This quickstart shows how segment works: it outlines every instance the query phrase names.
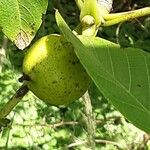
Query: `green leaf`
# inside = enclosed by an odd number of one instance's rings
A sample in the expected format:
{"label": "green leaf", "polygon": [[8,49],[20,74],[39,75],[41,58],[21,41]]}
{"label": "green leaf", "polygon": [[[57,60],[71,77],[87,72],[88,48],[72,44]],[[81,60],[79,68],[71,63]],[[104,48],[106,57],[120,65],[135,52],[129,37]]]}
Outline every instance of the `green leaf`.
{"label": "green leaf", "polygon": [[6,36],[13,42],[14,42],[19,49],[23,49],[29,45],[31,41],[34,37],[42,22],[42,16],[46,11],[47,6],[48,4],[48,0],[0,0],[0,27]]}
{"label": "green leaf", "polygon": [[139,49],[133,48],[121,48],[116,44],[98,37],[94,38],[90,37],[77,36],[73,34],[61,16],[57,11],[56,16],[57,23],[60,29],[64,35],[73,45],[76,53],[81,62],[99,89],[103,94],[122,114],[136,126],[141,129],[150,134],[150,54]]}

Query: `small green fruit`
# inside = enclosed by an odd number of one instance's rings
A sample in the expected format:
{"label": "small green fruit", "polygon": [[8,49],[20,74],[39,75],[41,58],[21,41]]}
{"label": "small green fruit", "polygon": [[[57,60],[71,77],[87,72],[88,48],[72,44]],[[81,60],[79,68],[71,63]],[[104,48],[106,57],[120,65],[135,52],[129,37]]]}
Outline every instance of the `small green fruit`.
{"label": "small green fruit", "polygon": [[27,85],[30,91],[31,91],[39,98],[47,103],[54,105],[67,105],[76,99],[80,98],[80,97],[85,93],[89,86],[91,81],[89,77],[80,63],[76,55],[75,54],[73,46],[62,37],[64,36],[54,35],[49,35],[40,39],[30,48],[25,56],[23,63],[23,73],[30,78],[30,80],[25,82]]}

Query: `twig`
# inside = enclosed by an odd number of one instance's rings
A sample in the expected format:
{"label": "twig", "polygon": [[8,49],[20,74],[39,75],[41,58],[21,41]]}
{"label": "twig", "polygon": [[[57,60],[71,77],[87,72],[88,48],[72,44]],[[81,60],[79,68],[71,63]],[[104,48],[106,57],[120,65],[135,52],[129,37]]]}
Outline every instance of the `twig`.
{"label": "twig", "polygon": [[[42,124],[38,123],[31,124],[27,124],[23,123],[25,124],[20,124],[17,123],[15,124],[16,123],[12,124],[16,126],[20,126],[27,127],[25,126],[29,127],[36,126],[41,126],[51,128],[55,128],[67,125],[71,125],[70,126],[83,124],[83,121],[60,121],[62,122],[52,124],[48,124],[46,123]],[[115,116],[107,118],[107,120],[95,120],[96,125],[103,124],[107,121],[114,119],[118,119],[122,118],[118,116]]]}
{"label": "twig", "polygon": [[92,106],[90,98],[88,91],[83,95],[83,99],[85,107],[85,120],[87,128],[88,136],[88,142],[91,149],[94,150],[95,148],[95,139],[94,141],[95,137],[95,127],[96,129],[95,119],[93,115],[92,108]]}
{"label": "twig", "polygon": [[76,121],[74,121],[66,122],[62,121],[59,123],[54,124],[52,125],[48,125],[52,128],[54,128],[66,125],[76,125],[80,123]]}
{"label": "twig", "polygon": [[[117,146],[119,148],[121,148],[121,145],[116,142],[112,141],[105,140],[101,139],[95,139],[95,141],[96,143],[109,144]],[[68,145],[67,148],[70,148],[78,146],[83,145],[88,143],[88,141],[78,141],[74,143]]]}
{"label": "twig", "polygon": [[9,149],[8,148],[8,147],[10,136],[11,127],[13,123],[15,115],[15,112],[12,118],[11,123],[9,126],[8,134],[7,137],[5,146],[5,150]]}
{"label": "twig", "polygon": [[5,118],[12,110],[18,103],[29,90],[28,89],[26,85],[22,85],[19,89],[18,91],[17,89],[17,91],[14,95],[3,107],[0,111],[0,119],[3,118]]}
{"label": "twig", "polygon": [[13,125],[18,126],[29,127],[36,126],[41,126],[51,128],[55,128],[67,125],[70,125],[71,126],[80,124],[80,122],[74,121],[70,121],[66,122],[62,121],[61,122],[53,124],[46,124],[48,123],[42,124],[36,124],[38,123],[34,124],[19,124],[17,123]]}
{"label": "twig", "polygon": [[95,142],[98,143],[109,144],[117,146],[118,148],[122,146],[116,142],[107,140],[99,139],[95,139]]}
{"label": "twig", "polygon": [[53,124],[46,124],[48,123],[40,124],[35,123],[37,124],[24,124],[26,123],[22,124],[19,124],[17,123],[13,125],[17,126],[29,127],[36,126],[41,126],[51,128],[55,128],[67,125],[70,125],[71,126],[80,124],[80,122],[74,121],[70,121],[66,122],[62,121],[61,122]]}
{"label": "twig", "polygon": [[78,141],[74,143],[68,145],[67,148],[70,148],[82,145],[87,143],[87,141]]}

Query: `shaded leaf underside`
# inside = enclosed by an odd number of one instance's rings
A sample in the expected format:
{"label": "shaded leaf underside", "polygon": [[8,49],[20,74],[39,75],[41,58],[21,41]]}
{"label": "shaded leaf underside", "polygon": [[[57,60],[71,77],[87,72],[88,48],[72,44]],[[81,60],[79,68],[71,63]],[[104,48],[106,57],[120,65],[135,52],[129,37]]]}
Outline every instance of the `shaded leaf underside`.
{"label": "shaded leaf underside", "polygon": [[57,11],[56,16],[58,25],[62,32],[68,40],[72,43],[75,48],[75,52],[83,65],[99,89],[108,100],[111,101],[114,106],[128,119],[135,125],[146,132],[150,133],[150,54],[139,49],[131,48],[121,48],[116,44],[98,37],[96,38],[79,36],[77,37],[73,34]]}

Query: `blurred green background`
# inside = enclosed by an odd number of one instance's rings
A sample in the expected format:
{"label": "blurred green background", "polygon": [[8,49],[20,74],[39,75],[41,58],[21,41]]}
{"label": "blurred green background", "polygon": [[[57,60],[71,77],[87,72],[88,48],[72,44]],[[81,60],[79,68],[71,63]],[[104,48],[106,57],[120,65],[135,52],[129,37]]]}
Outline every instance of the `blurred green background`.
{"label": "blurred green background", "polygon": [[[65,112],[61,109],[56,107],[47,105],[32,94],[32,93],[28,93],[10,114],[8,117],[11,121],[8,127],[4,128],[0,135],[0,149],[21,150],[65,150],[69,149],[74,150],[88,150],[88,144],[83,144],[71,147],[71,143],[78,143],[86,140],[88,137],[87,129],[84,116],[85,111],[84,104],[82,99],[77,100],[69,106]],[[95,136],[96,142],[96,149],[107,150],[150,150],[150,137],[146,134],[135,127],[129,122],[103,97],[94,84],[90,88],[89,92],[91,97],[96,126]],[[23,56],[26,50],[22,51],[18,50],[0,31],[0,57],[2,61],[0,61],[0,109],[5,104],[20,86],[18,79],[21,75],[22,70],[21,69]],[[141,48],[146,51],[150,52],[150,16],[149,16],[116,25],[111,27],[100,28],[98,35],[99,36],[119,44],[124,47],[128,47],[128,46]],[[50,0],[46,15],[43,18],[43,22],[37,34],[32,43],[41,37],[48,34],[55,33],[59,33],[58,27],[57,27],[54,16],[55,8],[59,9],[66,21],[72,29],[76,27],[79,21],[79,11],[74,0],[71,1],[67,0]],[[117,12],[137,9],[148,6],[150,5],[150,0],[116,0],[112,12]]]}

